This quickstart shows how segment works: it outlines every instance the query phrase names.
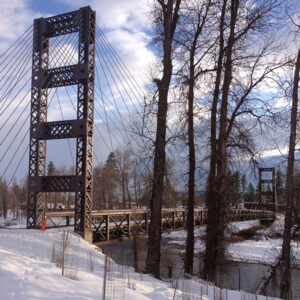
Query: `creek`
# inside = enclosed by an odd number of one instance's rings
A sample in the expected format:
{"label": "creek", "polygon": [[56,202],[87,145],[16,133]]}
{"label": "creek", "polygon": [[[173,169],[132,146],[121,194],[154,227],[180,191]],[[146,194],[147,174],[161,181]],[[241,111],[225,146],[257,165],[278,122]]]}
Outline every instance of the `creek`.
{"label": "creek", "polygon": [[[222,274],[222,281],[220,287],[233,290],[240,290],[251,293],[255,293],[256,289],[270,266],[260,263],[251,263],[240,261],[234,261],[228,260],[224,262]],[[146,263],[147,251],[147,238],[136,239],[136,248],[133,240],[126,240],[106,245],[100,247],[104,253],[112,257],[116,263],[130,266],[137,267],[139,272],[144,272]],[[161,274],[162,278],[167,278],[171,276],[174,278],[180,278],[184,276],[184,245],[176,243],[165,236],[162,237],[161,258]],[[266,295],[273,297],[279,297],[280,293],[279,283],[280,277],[280,271],[276,270],[275,274],[269,283],[266,290]],[[292,287],[293,299],[300,299],[300,268],[293,268],[292,273]],[[194,275],[197,276],[202,265],[202,258],[195,254],[194,261]]]}

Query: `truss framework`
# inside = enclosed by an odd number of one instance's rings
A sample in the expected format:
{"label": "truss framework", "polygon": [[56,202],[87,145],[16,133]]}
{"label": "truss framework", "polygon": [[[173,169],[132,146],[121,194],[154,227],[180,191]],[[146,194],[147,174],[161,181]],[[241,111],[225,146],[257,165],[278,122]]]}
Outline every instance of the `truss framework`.
{"label": "truss framework", "polygon": [[[91,226],[93,166],[94,105],[94,82],[95,50],[95,12],[88,6],[76,11],[47,18],[34,19],[32,70],[31,107],[30,128],[29,180],[28,186],[27,228],[40,228],[45,214],[45,192],[60,192],[64,191],[75,192],[75,208],[74,223],[75,231],[79,232],[87,240],[92,241],[92,235]],[[46,176],[46,155],[47,147],[46,140],[63,138],[76,138],[76,175],[70,176]],[[77,85],[78,89],[77,96],[77,119],[65,121],[47,122],[47,102],[49,89],[68,85]],[[56,36],[74,33],[79,33],[78,58],[78,64],[49,69],[49,51],[50,39]]]}
{"label": "truss framework", "polygon": [[[135,209],[133,210],[116,210],[94,211],[92,213],[93,242],[97,244],[106,243],[115,240],[121,240],[134,238],[137,234],[142,235],[147,235],[150,218],[150,210]],[[226,209],[226,222],[252,220],[257,220],[272,221],[275,217],[274,211],[243,209]],[[174,209],[162,209],[162,232],[168,232],[174,230],[185,228],[188,217],[185,210],[173,208]],[[65,226],[69,224],[75,213],[71,211],[62,211],[60,212],[50,212],[46,213],[47,219],[51,222],[48,222],[49,227]],[[199,209],[195,208],[194,215],[195,226],[203,226],[207,221],[207,209]]]}
{"label": "truss framework", "polygon": [[[259,186],[260,200],[259,198],[260,205],[264,205],[271,206],[273,210],[277,204],[276,193],[276,179],[275,168],[259,168]],[[264,173],[268,173],[271,175],[269,179],[264,178],[263,175]],[[271,188],[266,188],[266,184],[267,185],[271,186]]]}

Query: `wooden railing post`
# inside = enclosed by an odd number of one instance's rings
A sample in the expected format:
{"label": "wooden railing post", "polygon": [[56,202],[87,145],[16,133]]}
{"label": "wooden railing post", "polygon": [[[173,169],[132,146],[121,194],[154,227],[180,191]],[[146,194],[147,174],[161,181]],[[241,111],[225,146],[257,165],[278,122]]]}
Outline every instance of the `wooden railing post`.
{"label": "wooden railing post", "polygon": [[174,230],[176,228],[175,215],[175,211],[173,211],[172,214],[172,226]]}
{"label": "wooden railing post", "polygon": [[145,233],[148,234],[148,223],[149,217],[147,211],[145,214]]}
{"label": "wooden railing post", "polygon": [[110,239],[110,233],[109,226],[110,220],[109,215],[106,215],[106,240],[109,241]]}
{"label": "wooden railing post", "polygon": [[130,236],[130,232],[131,228],[130,227],[131,223],[130,225],[131,218],[129,212],[127,215],[127,224],[128,234],[127,234],[129,239]]}

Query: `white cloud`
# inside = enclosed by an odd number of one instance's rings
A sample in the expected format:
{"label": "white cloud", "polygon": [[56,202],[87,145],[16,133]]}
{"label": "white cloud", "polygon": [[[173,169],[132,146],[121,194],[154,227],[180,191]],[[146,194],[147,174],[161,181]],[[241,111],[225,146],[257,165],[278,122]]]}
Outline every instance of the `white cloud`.
{"label": "white cloud", "polygon": [[141,76],[144,81],[146,80],[145,74],[148,70],[149,65],[155,59],[155,55],[147,47],[149,37],[146,33],[150,26],[149,18],[150,8],[147,0],[116,0],[112,1],[102,0],[90,0],[86,1],[82,0],[61,0],[61,2],[67,3],[75,9],[88,5],[96,11],[96,15],[97,23],[101,30],[104,31],[107,38],[117,52],[125,63],[127,67],[134,76],[140,80],[139,84],[142,84]]}
{"label": "white cloud", "polygon": [[148,70],[150,64],[155,60],[155,56],[152,51],[147,48],[147,35],[143,32],[131,32],[121,29],[116,29],[107,33],[107,37],[110,43],[112,44],[119,55],[125,63],[125,64],[133,75],[139,82],[140,86],[145,83],[146,77],[146,73]]}
{"label": "white cloud", "polygon": [[18,37],[33,23],[33,19],[37,17],[38,14],[30,10],[27,5],[27,1],[21,0],[1,0],[0,21],[0,40],[5,39],[7,42],[15,40]]}
{"label": "white cloud", "polygon": [[[91,5],[92,9],[96,10],[98,26],[104,31],[107,38],[123,61],[140,85],[144,84],[148,68],[155,56],[147,47],[149,38],[147,31],[151,25],[147,16],[150,8],[144,0],[116,0],[112,1],[102,0],[92,0],[88,1],[80,0],[60,0],[69,5],[69,11],[75,10],[87,5]],[[33,19],[40,17],[48,17],[49,15],[38,12],[38,6],[31,9],[28,0],[2,0],[0,14],[0,53],[12,44],[27,28],[33,24]],[[63,119],[74,118],[73,108],[68,103],[69,99],[64,99],[67,95],[63,92],[60,99],[64,117]],[[48,120],[61,120],[61,115],[60,110],[55,98],[53,104],[48,111]],[[116,125],[112,126],[109,118],[110,126],[118,128],[121,122],[117,120],[115,107],[106,101],[105,100],[105,107],[111,118],[115,118]],[[106,123],[95,114],[95,122],[100,128],[103,127],[100,133],[107,135]],[[114,130],[115,140],[112,141],[114,145],[119,144],[122,139],[120,131]],[[108,153],[104,153],[103,147],[98,147],[99,159],[103,160]],[[50,147],[48,152],[49,157],[57,155],[55,147]],[[121,75],[117,82],[123,94],[122,82],[124,85],[124,79]],[[128,117],[127,113],[123,107],[119,107],[125,121]],[[95,143],[103,144],[103,142],[97,134]],[[118,101],[120,98],[114,86],[113,91]],[[76,99],[78,94],[71,92],[71,98]],[[69,44],[64,46],[64,50],[69,49],[73,46]],[[29,49],[31,46],[31,36],[28,37]],[[24,143],[28,146],[28,137]],[[103,115],[103,109],[100,109],[100,114]],[[25,126],[28,130],[28,121]],[[18,111],[19,112],[24,107],[20,107]],[[25,169],[18,172],[24,173]],[[13,103],[12,108],[17,104]],[[1,147],[0,152],[4,152]],[[5,166],[9,162],[5,161]],[[7,125],[14,125],[10,123]]]}
{"label": "white cloud", "polygon": [[112,1],[102,0],[87,0],[89,1],[81,0],[61,0],[61,2],[64,2],[77,9],[86,5],[90,5],[92,9],[96,11],[97,21],[98,25],[104,28],[109,29],[114,29],[122,27],[133,30],[139,30],[142,28],[149,27],[149,23],[147,17],[150,8],[147,0],[116,0]]}
{"label": "white cloud", "polygon": [[276,148],[274,149],[270,149],[262,151],[261,156],[264,158],[276,156],[286,155],[288,152],[288,146],[286,146],[280,149]]}

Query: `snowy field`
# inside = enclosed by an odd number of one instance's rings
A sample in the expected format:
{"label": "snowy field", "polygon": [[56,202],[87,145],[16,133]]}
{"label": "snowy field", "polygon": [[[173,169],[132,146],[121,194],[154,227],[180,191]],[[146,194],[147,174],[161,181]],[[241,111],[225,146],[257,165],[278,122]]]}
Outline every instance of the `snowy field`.
{"label": "snowy field", "polygon": [[[14,228],[16,229],[0,229],[0,299],[31,299],[69,299],[73,300],[86,299],[103,299],[104,289],[106,290],[106,300],[115,299],[128,299],[132,300],[155,299],[159,300],[172,299],[213,300],[217,299],[238,300],[264,300],[266,297],[226,290],[220,290],[204,282],[189,280],[173,280],[169,282],[159,281],[147,275],[135,273],[132,268],[118,265],[109,260],[94,246],[87,243],[70,229],[67,241],[64,259],[64,276],[62,276],[62,270],[61,266],[64,235],[66,236],[66,229],[50,229],[45,231]],[[104,269],[108,270],[105,277]],[[269,300],[276,298],[268,297]]]}

